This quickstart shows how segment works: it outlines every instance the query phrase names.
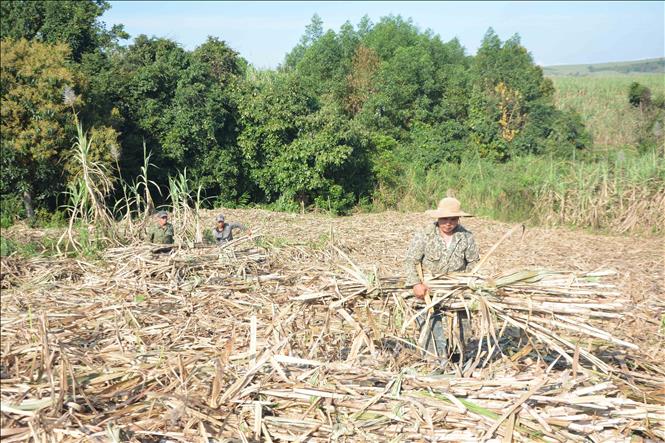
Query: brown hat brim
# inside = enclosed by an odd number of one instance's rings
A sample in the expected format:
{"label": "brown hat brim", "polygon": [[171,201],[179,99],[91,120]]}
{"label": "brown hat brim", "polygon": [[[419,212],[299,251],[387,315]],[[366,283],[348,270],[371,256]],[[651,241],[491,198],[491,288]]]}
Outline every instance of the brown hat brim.
{"label": "brown hat brim", "polygon": [[426,216],[427,215],[434,218],[451,217],[473,217],[473,215],[461,211],[457,212],[444,211],[440,210],[429,210],[425,211]]}

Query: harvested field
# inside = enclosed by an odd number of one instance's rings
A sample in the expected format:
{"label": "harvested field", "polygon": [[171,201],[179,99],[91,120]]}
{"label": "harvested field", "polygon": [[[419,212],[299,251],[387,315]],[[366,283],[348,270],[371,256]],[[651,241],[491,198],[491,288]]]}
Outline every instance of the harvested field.
{"label": "harvested field", "polygon": [[[663,239],[601,236],[560,229],[527,229],[523,237],[513,234],[490,256],[478,279],[461,276],[434,280],[435,295],[472,310],[474,336],[463,365],[422,356],[412,343],[416,332],[411,321],[425,307],[400,288],[401,259],[415,230],[429,221],[424,215],[387,212],[335,218],[312,214],[296,215],[257,210],[226,210],[227,219],[251,226],[253,238],[241,237],[227,248],[176,248],[170,253],[155,255],[147,245],[108,249],[98,262],[61,258],[2,258],[2,436],[4,441],[520,441],[653,441],[665,439],[665,356],[662,317],[665,313]],[[465,220],[485,254],[512,226],[474,218]],[[545,268],[559,272],[542,276],[515,272]],[[204,220],[210,227],[215,213],[206,212]],[[19,229],[2,235],[28,235]]]}

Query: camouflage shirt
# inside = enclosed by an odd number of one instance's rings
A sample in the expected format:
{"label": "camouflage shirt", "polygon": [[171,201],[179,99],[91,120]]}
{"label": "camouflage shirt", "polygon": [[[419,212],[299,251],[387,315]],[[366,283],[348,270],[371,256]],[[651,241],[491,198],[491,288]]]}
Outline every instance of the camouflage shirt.
{"label": "camouflage shirt", "polygon": [[174,244],[174,229],[172,224],[167,223],[163,226],[156,225],[148,230],[148,241],[152,243],[161,244]]}
{"label": "camouflage shirt", "polygon": [[479,253],[472,233],[459,225],[454,229],[451,244],[447,247],[439,231],[436,221],[415,234],[407,253],[405,260],[406,281],[405,286],[412,287],[421,282],[416,265],[421,262],[424,269],[435,275],[461,271],[470,270],[479,262]]}

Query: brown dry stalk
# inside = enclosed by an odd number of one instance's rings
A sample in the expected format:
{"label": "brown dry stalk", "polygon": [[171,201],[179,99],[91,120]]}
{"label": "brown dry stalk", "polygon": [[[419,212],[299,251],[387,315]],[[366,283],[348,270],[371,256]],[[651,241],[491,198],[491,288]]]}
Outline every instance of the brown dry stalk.
{"label": "brown dry stalk", "polygon": [[360,263],[351,258],[352,250],[337,233],[335,245],[313,247],[304,242],[263,248],[246,239],[224,249],[175,247],[170,254],[153,254],[149,246],[108,249],[99,263],[68,259],[3,257],[2,262],[1,422],[3,441],[74,441],[119,438],[130,441],[225,439],[304,441],[478,440],[491,435],[505,441],[573,441],[618,439],[636,433],[655,439],[665,439],[662,409],[665,374],[660,360],[647,349],[634,349],[620,326],[637,314],[626,309],[629,302],[609,281],[614,276],[598,272],[549,272],[525,270],[485,276],[452,275],[431,280],[433,303],[471,312],[475,334],[467,358],[458,368],[443,367],[423,357],[415,346],[417,331],[405,324],[427,306],[415,302],[401,286],[401,277],[379,274],[371,261]]}

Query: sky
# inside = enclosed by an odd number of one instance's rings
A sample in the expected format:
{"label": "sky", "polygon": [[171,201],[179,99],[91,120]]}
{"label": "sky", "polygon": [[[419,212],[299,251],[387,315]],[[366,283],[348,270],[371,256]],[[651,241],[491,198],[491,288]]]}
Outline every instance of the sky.
{"label": "sky", "polygon": [[224,41],[257,68],[275,68],[298,42],[315,13],[322,17],[324,29],[337,31],[346,20],[356,26],[365,14],[375,23],[389,14],[410,18],[422,30],[430,29],[445,41],[457,37],[470,55],[475,53],[486,31],[491,26],[504,41],[517,32],[521,37],[522,43],[531,53],[536,63],[542,66],[566,64],[584,64],[647,59],[665,56],[665,1],[640,2],[443,2],[325,1],[316,2],[306,1],[189,2],[171,1],[110,1],[111,7],[101,18],[108,25],[123,24],[132,38],[140,34],[171,38],[190,51],[212,36]]}

